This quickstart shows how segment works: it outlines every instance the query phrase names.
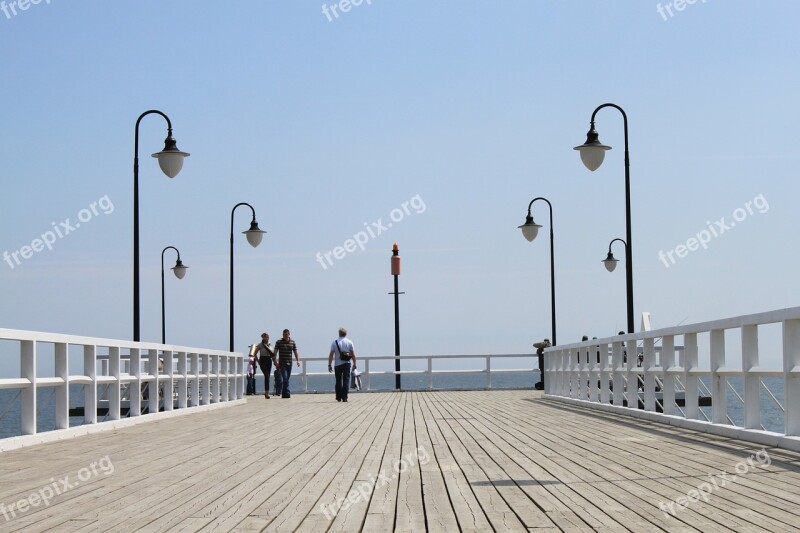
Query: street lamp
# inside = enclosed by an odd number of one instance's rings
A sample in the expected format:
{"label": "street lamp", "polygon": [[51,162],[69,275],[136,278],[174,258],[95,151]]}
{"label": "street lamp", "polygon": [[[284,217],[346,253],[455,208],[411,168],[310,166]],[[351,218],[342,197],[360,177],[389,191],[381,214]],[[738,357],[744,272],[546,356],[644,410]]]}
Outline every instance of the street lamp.
{"label": "street lamp", "polygon": [[624,153],[625,177],[626,219],[626,275],[627,297],[628,333],[634,333],[633,276],[633,271],[631,225],[630,176],[630,166],[627,116],[624,110],[616,104],[606,103],[597,107],[592,114],[586,142],[574,148],[580,152],[581,159],[586,167],[591,171],[595,171],[602,164],[606,151],[612,148],[602,144],[599,140],[599,135],[595,128],[595,119],[597,112],[606,107],[612,107],[616,109],[622,114],[624,125],[624,142],[625,146]]}
{"label": "street lamp", "polygon": [[171,268],[175,276],[179,279],[183,279],[188,268],[182,262],[180,258],[180,253],[178,249],[172,246],[167,246],[162,250],[161,259],[161,299],[162,321],[162,344],[165,344],[165,307],[164,258],[166,250],[171,249],[175,250],[177,254],[177,258],[175,266]]}
{"label": "street lamp", "polygon": [[557,341],[556,336],[556,307],[554,273],[554,253],[553,230],[553,224],[552,205],[548,199],[541,197],[536,197],[529,203],[525,224],[518,226],[522,231],[524,237],[530,242],[534,240],[538,235],[538,231],[542,226],[535,223],[531,213],[532,204],[538,200],[546,202],[549,208],[550,222],[550,256],[551,290],[551,325],[552,345],[556,345]]}
{"label": "street lamp", "polygon": [[607,257],[602,261],[606,269],[610,272],[614,271],[619,261],[615,258],[612,252],[611,247],[613,243],[618,241],[623,243],[627,247],[626,241],[620,238],[616,238],[609,243],[609,247]]}
{"label": "street lamp", "polygon": [[249,244],[253,247],[257,247],[261,242],[265,231],[260,230],[256,218],[256,214],[254,209],[249,203],[242,202],[235,205],[231,212],[230,250],[230,328],[229,349],[230,353],[234,351],[234,273],[233,264],[234,266],[233,254],[234,244],[233,233],[234,213],[237,208],[244,205],[248,206],[252,212],[252,220],[249,229],[243,232],[245,235]]}
{"label": "street lamp", "polygon": [[139,116],[136,122],[135,131],[134,178],[134,203],[133,207],[134,215],[134,233],[133,298],[133,341],[140,341],[140,301],[139,250],[139,210],[138,187],[138,175],[139,127],[140,123],[145,116],[152,114],[157,114],[163,117],[167,122],[168,130],[164,148],[161,152],[156,153],[151,156],[157,158],[161,169],[169,178],[174,178],[181,170],[184,158],[191,154],[179,150],[172,134],[172,125],[170,119],[163,112],[156,110],[149,110]]}

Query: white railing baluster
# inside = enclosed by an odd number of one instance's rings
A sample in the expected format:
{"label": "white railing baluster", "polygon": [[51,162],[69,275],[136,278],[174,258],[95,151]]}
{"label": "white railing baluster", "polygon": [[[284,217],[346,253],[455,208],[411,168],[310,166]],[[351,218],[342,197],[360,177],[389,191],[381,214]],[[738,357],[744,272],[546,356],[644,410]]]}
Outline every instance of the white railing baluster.
{"label": "white railing baluster", "polygon": [[86,345],[84,348],[84,374],[92,381],[88,384],[84,384],[84,421],[88,424],[97,424],[98,391],[97,384],[97,347],[94,345]]}
{"label": "white railing baluster", "polygon": [[143,383],[141,377],[141,349],[133,347],[130,351],[130,375],[135,376],[135,381],[129,383],[129,417],[141,416],[142,406],[141,404]]}
{"label": "white railing baluster", "polygon": [[37,430],[37,417],[36,354],[36,345],[35,341],[22,341],[20,348],[20,362],[21,378],[29,380],[29,385],[23,389],[21,396],[21,413],[22,433],[26,435],[29,434],[35,434]]}
{"label": "white railing baluster", "polygon": [[644,410],[651,412],[656,412],[655,380],[656,374],[654,369],[656,365],[656,356],[654,344],[654,338],[645,338],[643,343],[644,353],[643,364],[642,368],[644,371]]}
{"label": "white railing baluster", "polygon": [[783,327],[783,359],[785,402],[785,435],[800,436],[800,319],[784,320]]}
{"label": "white railing baluster", "polygon": [[760,379],[758,375],[750,374],[759,366],[758,337],[758,327],[754,325],[748,325],[741,328],[742,358],[742,368],[744,375],[743,379],[744,385],[744,398],[743,402],[744,416],[744,427],[748,429],[758,429],[761,427],[760,412]]}
{"label": "white railing baluster", "polygon": [[712,391],[711,390],[712,402],[712,422],[716,424],[723,424],[727,423],[727,406],[726,377],[718,373],[724,370],[726,361],[725,352],[725,331],[721,329],[715,329],[710,332],[710,363]]}
{"label": "white railing baluster", "polygon": [[688,419],[700,419],[701,416],[699,406],[699,378],[691,372],[698,370],[698,346],[696,333],[687,333],[684,337],[684,348],[685,366],[684,370],[685,402],[684,410]]}
{"label": "white railing baluster", "polygon": [[624,357],[626,362],[626,400],[628,408],[638,409],[639,398],[638,393],[638,385],[639,381],[638,368],[638,350],[636,340],[628,340],[625,344],[625,353]]}
{"label": "white railing baluster", "polygon": [[674,336],[670,335],[666,335],[662,339],[661,361],[663,370],[663,374],[662,399],[663,397],[662,407],[663,413],[667,415],[674,415],[676,411],[675,392],[675,376],[668,372],[675,370],[675,353]]}
{"label": "white railing baluster", "polygon": [[608,343],[601,343],[599,347],[600,361],[598,368],[600,403],[605,404],[610,404],[609,374],[609,359],[608,355],[609,347]]}
{"label": "white railing baluster", "polygon": [[487,376],[487,389],[491,389],[492,385],[491,372],[491,358],[490,356],[486,356],[485,361],[485,368]]}
{"label": "white railing baluster", "polygon": [[623,406],[624,402],[624,380],[623,376],[624,368],[623,346],[622,342],[617,341],[612,343],[612,370],[613,404],[617,406]]}
{"label": "white railing baluster", "polygon": [[121,375],[120,368],[120,347],[111,346],[109,349],[109,376],[113,377],[115,381],[108,385],[108,420],[119,420],[121,415],[121,384],[120,379]]}
{"label": "white railing baluster", "polygon": [[183,409],[188,407],[188,387],[189,379],[188,375],[187,358],[186,352],[180,351],[178,354],[178,372],[181,377],[178,382],[178,408]]}
{"label": "white railing baluster", "polygon": [[62,383],[57,386],[55,393],[56,396],[55,429],[67,429],[69,426],[69,388],[68,345],[65,343],[56,343],[54,347],[55,349],[55,376],[61,379]]}

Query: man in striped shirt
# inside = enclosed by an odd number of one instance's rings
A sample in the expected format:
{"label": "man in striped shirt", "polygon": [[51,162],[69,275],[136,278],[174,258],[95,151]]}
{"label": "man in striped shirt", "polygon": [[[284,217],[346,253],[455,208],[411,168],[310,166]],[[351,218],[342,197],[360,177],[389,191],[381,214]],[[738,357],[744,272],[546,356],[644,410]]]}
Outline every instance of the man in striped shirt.
{"label": "man in striped shirt", "polygon": [[278,377],[280,378],[277,387],[277,392],[283,398],[290,398],[290,394],[289,381],[291,376],[292,364],[292,355],[294,354],[297,366],[300,367],[300,360],[298,351],[294,340],[290,338],[290,330],[284,329],[282,338],[275,343],[275,353],[278,357],[279,367]]}

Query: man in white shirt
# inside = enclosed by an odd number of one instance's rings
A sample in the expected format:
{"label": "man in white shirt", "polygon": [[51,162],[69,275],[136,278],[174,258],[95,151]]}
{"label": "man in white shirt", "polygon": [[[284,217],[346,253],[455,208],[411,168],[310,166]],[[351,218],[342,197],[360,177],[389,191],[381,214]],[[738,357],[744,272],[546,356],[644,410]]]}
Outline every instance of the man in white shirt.
{"label": "man in white shirt", "polygon": [[[329,358],[328,371],[333,373],[335,367],[335,377],[336,381],[335,388],[337,401],[348,402],[348,393],[350,384],[351,370],[356,368],[356,356],[353,343],[347,337],[347,329],[343,327],[339,329],[339,338],[332,343]],[[333,365],[334,356],[336,356],[336,363]]]}

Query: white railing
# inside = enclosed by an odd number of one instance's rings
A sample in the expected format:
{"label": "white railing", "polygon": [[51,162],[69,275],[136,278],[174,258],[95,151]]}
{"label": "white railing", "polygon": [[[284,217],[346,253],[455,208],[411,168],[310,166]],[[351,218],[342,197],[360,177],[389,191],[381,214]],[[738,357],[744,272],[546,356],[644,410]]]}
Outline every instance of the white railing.
{"label": "white railing", "polygon": [[[545,352],[545,389],[546,397],[617,412],[765,444],[800,450],[800,308],[792,308],[690,325],[686,325],[547,348]],[[782,328],[779,343],[783,357],[782,368],[760,366],[759,357],[759,329],[770,325]],[[760,392],[763,387],[772,399],[783,412],[785,430],[781,433],[764,431],[761,423],[763,406]],[[726,332],[738,333],[736,346],[727,352],[741,352],[741,367],[726,366]],[[742,402],[743,424],[736,427],[728,413],[728,389]],[[784,386],[784,405],[780,404],[763,382],[763,378],[782,378]],[[707,417],[699,405],[703,393],[711,397],[711,416]],[[743,384],[744,395],[739,395],[730,383],[731,378],[739,378]],[[698,336],[707,341],[708,349],[703,351],[702,367]],[[682,393],[683,410],[675,398]],[[701,378],[707,379],[711,386],[706,388]],[[677,347],[676,340],[682,341],[683,347]],[[643,357],[640,367],[638,359],[640,352]]]}
{"label": "white railing", "polygon": [[[371,376],[422,375],[427,376],[427,390],[432,390],[434,376],[447,374],[454,375],[460,374],[467,375],[485,375],[485,389],[492,389],[492,375],[500,373],[514,373],[538,371],[538,363],[534,364],[535,356],[531,354],[483,354],[479,355],[439,355],[399,356],[401,363],[401,369],[398,373],[394,369],[395,356],[377,356],[357,357],[357,365],[362,377],[362,383],[365,390],[371,390]],[[308,392],[308,377],[319,376],[331,376],[327,371],[327,357],[301,359],[301,370],[298,376],[302,379],[304,391]],[[480,368],[434,368],[434,361],[451,362],[459,359],[478,360]],[[530,365],[525,368],[502,368],[493,365],[491,361],[500,359],[527,359]],[[391,370],[377,370],[370,368],[372,362],[390,363]],[[411,361],[425,361],[425,368],[421,370],[408,370]],[[309,363],[326,370],[312,373],[308,368]],[[528,387],[533,388],[533,383],[529,383]]]}
{"label": "white railing", "polygon": [[[16,389],[21,400],[20,411],[21,427],[19,433],[23,436],[37,434],[37,416],[41,408],[37,400],[39,389],[53,388],[55,402],[49,402],[48,408],[54,409],[55,432],[70,430],[70,385],[83,385],[83,422],[90,425],[114,422],[126,417],[154,416],[158,412],[194,408],[242,399],[244,391],[244,354],[160,344],[105,339],[29,331],[0,329],[0,356],[7,356],[9,351],[17,351],[19,355],[19,378],[0,379],[0,389]],[[47,356],[51,358],[54,375],[43,378],[38,370]],[[70,364],[71,359],[82,359],[82,364]],[[106,413],[102,420],[98,420],[98,410]]]}

